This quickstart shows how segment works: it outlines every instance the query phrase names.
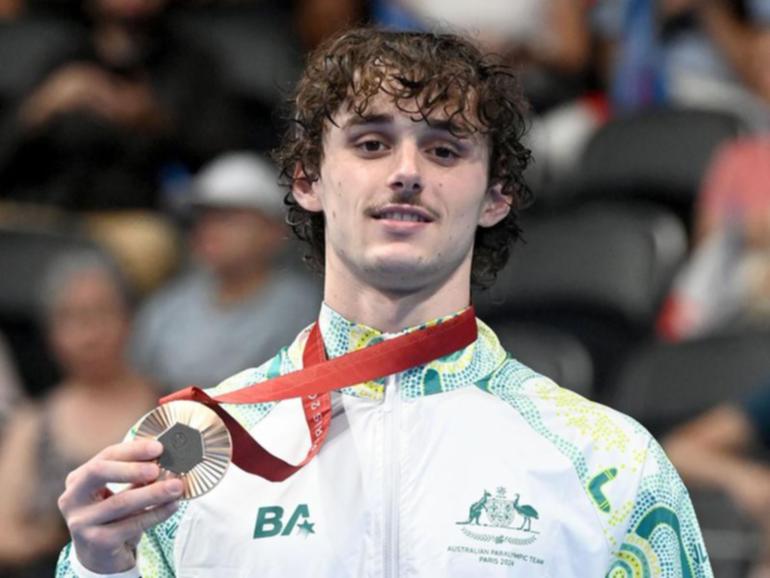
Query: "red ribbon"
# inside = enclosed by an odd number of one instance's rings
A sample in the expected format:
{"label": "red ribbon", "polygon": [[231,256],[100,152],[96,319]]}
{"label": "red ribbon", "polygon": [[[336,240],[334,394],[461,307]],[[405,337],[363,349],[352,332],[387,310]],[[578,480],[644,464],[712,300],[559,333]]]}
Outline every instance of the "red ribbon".
{"label": "red ribbon", "polygon": [[[161,398],[161,404],[177,400],[193,400],[208,406],[220,416],[230,432],[233,444],[232,462],[243,470],[271,481],[283,481],[300,469],[315,457],[326,439],[331,421],[331,391],[381,378],[410,369],[465,348],[477,339],[477,328],[473,306],[469,307],[460,315],[426,328],[414,331],[332,359],[327,359],[320,330],[317,323],[312,327],[303,352],[303,369],[212,398],[199,388],[192,386]],[[283,400],[301,397],[312,445],[305,458],[297,465],[290,464],[268,452],[219,404],[250,404]]]}

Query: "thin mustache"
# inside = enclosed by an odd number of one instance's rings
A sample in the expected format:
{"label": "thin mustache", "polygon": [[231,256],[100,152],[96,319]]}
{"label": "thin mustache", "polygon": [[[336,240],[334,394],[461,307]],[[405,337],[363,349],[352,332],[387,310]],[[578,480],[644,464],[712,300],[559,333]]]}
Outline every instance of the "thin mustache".
{"label": "thin mustache", "polygon": [[380,203],[371,207],[366,210],[367,215],[372,216],[384,211],[388,206],[397,205],[406,206],[421,210],[430,215],[433,220],[438,220],[438,214],[428,207],[420,203],[410,199],[406,199],[399,197],[395,197],[390,200]]}

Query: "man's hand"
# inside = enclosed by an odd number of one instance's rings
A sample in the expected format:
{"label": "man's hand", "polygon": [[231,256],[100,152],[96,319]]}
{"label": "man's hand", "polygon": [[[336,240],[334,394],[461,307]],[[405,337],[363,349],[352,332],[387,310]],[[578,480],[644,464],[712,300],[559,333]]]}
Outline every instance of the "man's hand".
{"label": "man's hand", "polygon": [[[110,446],[68,475],[66,487],[58,502],[71,534],[76,553],[83,566],[96,573],[111,574],[125,571],[136,565],[135,549],[144,531],[165,520],[173,514],[183,490],[181,481],[177,479],[157,481],[160,471],[158,465],[149,461],[159,457],[163,449],[159,442],[150,440],[137,440]],[[109,483],[126,483],[132,486],[128,489],[114,494],[105,486]]]}

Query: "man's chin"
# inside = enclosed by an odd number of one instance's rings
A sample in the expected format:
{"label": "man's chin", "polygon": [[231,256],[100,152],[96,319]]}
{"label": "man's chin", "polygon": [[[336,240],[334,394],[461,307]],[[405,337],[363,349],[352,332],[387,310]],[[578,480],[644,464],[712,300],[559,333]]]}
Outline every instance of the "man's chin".
{"label": "man's chin", "polygon": [[424,258],[420,259],[394,259],[380,259],[365,268],[363,272],[366,282],[379,288],[391,292],[399,293],[419,291],[432,284],[440,275],[436,264]]}

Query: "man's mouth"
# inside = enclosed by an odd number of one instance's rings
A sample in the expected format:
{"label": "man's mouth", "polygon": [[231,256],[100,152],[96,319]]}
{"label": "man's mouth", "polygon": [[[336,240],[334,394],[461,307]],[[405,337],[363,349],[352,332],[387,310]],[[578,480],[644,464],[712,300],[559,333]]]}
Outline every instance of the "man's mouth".
{"label": "man's mouth", "polygon": [[435,220],[433,216],[423,208],[419,207],[403,205],[399,206],[393,205],[389,205],[369,212],[371,217],[378,220],[383,220],[409,222],[420,222],[429,223]]}

